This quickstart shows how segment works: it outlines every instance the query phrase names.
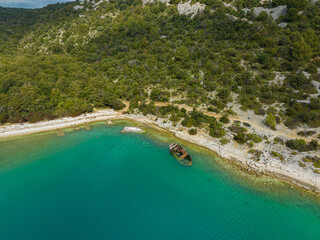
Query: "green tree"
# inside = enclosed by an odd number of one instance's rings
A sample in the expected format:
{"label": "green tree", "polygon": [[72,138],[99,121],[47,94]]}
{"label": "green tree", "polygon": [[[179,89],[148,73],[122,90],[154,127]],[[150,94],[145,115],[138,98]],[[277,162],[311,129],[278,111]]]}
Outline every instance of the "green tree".
{"label": "green tree", "polygon": [[276,119],[272,113],[270,113],[266,116],[265,121],[265,125],[269,127],[273,130],[276,130]]}
{"label": "green tree", "polygon": [[311,59],[312,55],[312,49],[310,45],[306,42],[302,36],[298,33],[295,40],[293,41],[291,51],[292,49],[292,56],[294,60],[298,61],[307,62]]}

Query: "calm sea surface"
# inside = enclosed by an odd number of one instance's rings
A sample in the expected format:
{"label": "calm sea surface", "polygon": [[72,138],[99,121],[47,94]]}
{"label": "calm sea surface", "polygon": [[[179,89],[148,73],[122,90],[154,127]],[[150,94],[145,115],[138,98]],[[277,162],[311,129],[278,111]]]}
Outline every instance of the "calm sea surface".
{"label": "calm sea surface", "polygon": [[204,150],[185,143],[183,144],[193,157],[194,163],[192,167],[186,167],[179,164],[168,152],[168,145],[174,139],[164,135],[157,136],[155,132],[149,131],[143,134],[121,133],[122,128],[129,122],[124,122],[111,126],[97,124],[93,125],[91,130],[81,130],[67,133],[65,137],[57,137],[55,133],[49,133],[0,142],[0,240],[64,240],[149,239],[181,239],[185,240],[206,239],[320,239],[320,203],[312,197],[285,184],[276,181],[244,176],[226,167],[227,163],[223,162]]}

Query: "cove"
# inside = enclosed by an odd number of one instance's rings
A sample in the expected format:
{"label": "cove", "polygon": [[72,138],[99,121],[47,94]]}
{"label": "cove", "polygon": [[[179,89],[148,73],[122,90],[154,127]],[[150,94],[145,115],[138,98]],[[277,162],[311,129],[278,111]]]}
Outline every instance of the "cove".
{"label": "cove", "polygon": [[91,130],[82,130],[69,132],[63,137],[59,137],[54,133],[39,134],[0,142],[0,239],[11,240],[53,240],[76,239],[81,240],[98,239],[284,239],[320,239],[320,205],[318,200],[284,183],[275,184],[253,183],[255,179],[245,178],[225,167],[225,163],[212,154],[196,146],[183,143],[193,158],[193,167],[182,166],[169,154],[168,145],[173,141],[179,141],[171,137],[151,130],[143,134],[121,133],[122,128],[133,123],[120,122],[112,126],[97,124],[91,125]]}

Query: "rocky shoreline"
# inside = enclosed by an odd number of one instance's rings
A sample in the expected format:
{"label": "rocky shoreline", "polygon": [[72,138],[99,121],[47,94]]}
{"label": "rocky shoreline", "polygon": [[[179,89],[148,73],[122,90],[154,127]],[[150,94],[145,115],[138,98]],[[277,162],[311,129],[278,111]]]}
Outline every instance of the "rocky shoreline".
{"label": "rocky shoreline", "polygon": [[[36,123],[14,124],[4,125],[0,126],[0,139],[32,134],[43,132],[84,125],[92,122],[118,120],[122,119],[131,120],[136,122],[155,126],[161,129],[173,133],[176,137],[189,142],[206,148],[214,152],[222,158],[227,159],[238,165],[245,171],[252,171],[258,174],[264,174],[284,180],[294,185],[313,192],[320,196],[320,174],[316,173],[309,168],[304,168],[298,165],[297,160],[311,153],[298,153],[293,157],[296,159],[287,159],[284,161],[270,157],[270,153],[276,149],[286,156],[291,151],[284,146],[277,146],[274,144],[259,143],[258,147],[262,150],[261,161],[256,161],[249,152],[249,148],[231,141],[223,146],[219,141],[219,139],[211,137],[205,132],[200,130],[196,135],[189,135],[188,129],[178,124],[173,124],[171,121],[153,116],[145,116],[141,114],[125,114],[112,110],[100,110],[93,113],[84,114],[75,118],[70,117],[49,121],[44,121]],[[319,156],[319,151],[315,151],[311,154]]]}
{"label": "rocky shoreline", "polygon": [[[267,146],[262,142],[260,148],[262,149],[264,144],[264,149],[262,159],[258,162],[253,159],[249,153],[249,148],[231,141],[225,145],[221,145],[218,139],[211,137],[207,134],[201,131],[196,135],[190,135],[187,128],[183,127],[179,124],[175,126],[171,122],[166,119],[162,119],[151,116],[148,117],[138,114],[136,115],[128,115],[124,118],[142,123],[159,127],[161,129],[171,132],[177,137],[188,142],[204,147],[216,153],[220,157],[233,162],[240,166],[244,171],[252,171],[258,174],[265,174],[288,182],[303,189],[313,192],[318,195],[320,195],[320,174],[315,173],[310,169],[306,169],[299,166],[294,159],[291,161],[282,161],[274,159],[268,159],[272,150],[276,146]],[[304,153],[297,153],[296,158],[302,157],[308,154]],[[312,154],[319,155],[319,152],[314,151]]]}

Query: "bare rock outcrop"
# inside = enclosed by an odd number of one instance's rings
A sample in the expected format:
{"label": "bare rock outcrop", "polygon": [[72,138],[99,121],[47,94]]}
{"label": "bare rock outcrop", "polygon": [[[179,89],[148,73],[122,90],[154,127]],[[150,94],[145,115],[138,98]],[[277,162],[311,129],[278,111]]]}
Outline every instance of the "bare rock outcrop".
{"label": "bare rock outcrop", "polygon": [[191,15],[191,19],[192,18],[199,13],[203,12],[203,9],[204,11],[206,5],[205,4],[201,4],[198,2],[192,5],[191,6],[191,1],[187,1],[189,2],[182,3],[182,2],[178,4],[177,8],[179,12],[180,15]]}
{"label": "bare rock outcrop", "polygon": [[[269,8],[257,7],[253,8],[253,13],[256,17],[257,16],[262,12],[265,12],[275,20],[276,20],[281,16],[286,15],[288,9],[286,5],[282,5],[275,8]],[[242,10],[245,11],[246,13],[250,11],[251,11],[251,9],[245,8]]]}
{"label": "bare rock outcrop", "polygon": [[[94,0],[87,0],[87,3],[92,5],[94,9],[97,9],[101,3],[102,4],[104,2],[109,2],[109,0],[101,0],[97,2]],[[84,0],[80,0],[80,5],[77,5],[73,7],[75,10],[79,10],[84,8]]]}
{"label": "bare rock outcrop", "polygon": [[145,4],[150,3],[154,3],[156,1],[160,2],[165,3],[168,5],[169,5],[170,0],[142,0],[142,3]]}

